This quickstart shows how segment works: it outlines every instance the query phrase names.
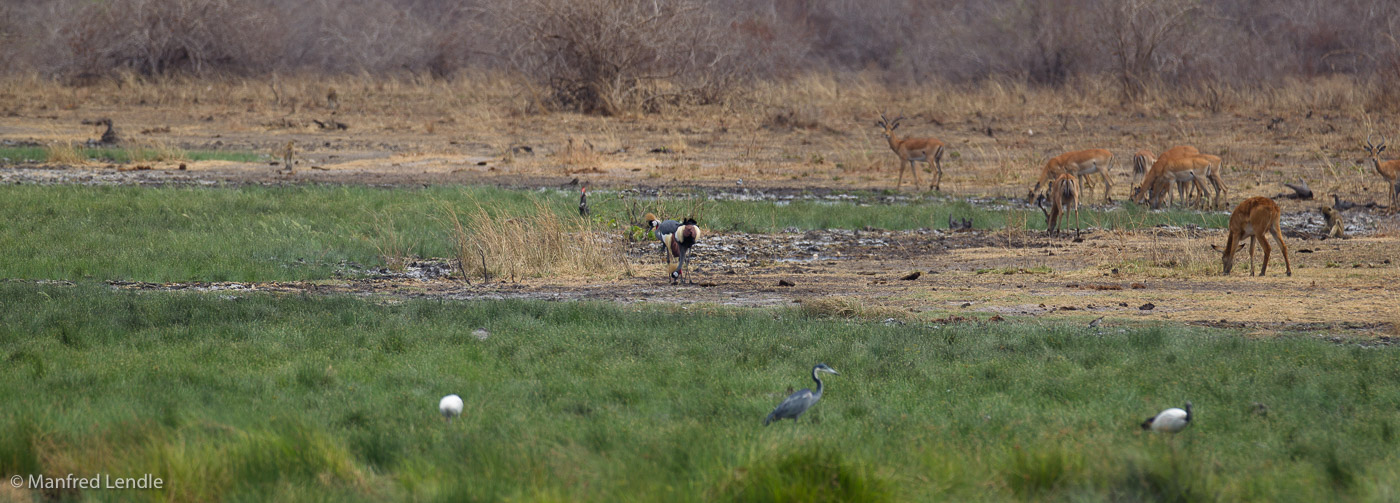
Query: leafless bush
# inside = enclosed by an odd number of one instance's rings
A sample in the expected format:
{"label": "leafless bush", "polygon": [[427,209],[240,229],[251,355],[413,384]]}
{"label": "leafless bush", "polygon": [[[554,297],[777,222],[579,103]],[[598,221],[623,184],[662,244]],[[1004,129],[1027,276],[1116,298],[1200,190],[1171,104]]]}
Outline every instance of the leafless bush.
{"label": "leafless bush", "polygon": [[113,0],[80,5],[63,29],[76,73],[104,74],[117,69],[131,70],[146,75],[163,75],[177,72],[204,73],[217,70],[230,71],[248,71],[257,69],[258,56],[267,53],[258,44],[276,44],[276,10],[269,2],[256,0]]}
{"label": "leafless bush", "polygon": [[1114,70],[1121,85],[1124,101],[1138,101],[1145,95],[1148,88],[1163,81],[1161,73],[1164,64],[1161,60],[1163,46],[1190,34],[1186,32],[1187,26],[1198,19],[1200,9],[1196,3],[1185,0],[1123,0],[1116,2],[1111,2],[1104,11],[1101,25],[1107,27],[1100,34],[1111,48]]}
{"label": "leafless bush", "polygon": [[630,108],[653,108],[666,103],[684,101],[713,102],[729,91],[736,76],[738,46],[732,43],[729,25],[697,0],[660,0],[652,3],[627,0],[525,0],[502,4],[501,17],[509,22],[506,35],[513,42],[509,60],[523,73],[537,79],[548,89],[554,102],[563,107],[587,113],[613,115]]}
{"label": "leafless bush", "polygon": [[[50,77],[232,73],[407,74],[450,78],[458,72],[512,68],[535,82],[547,104],[598,114],[660,109],[671,104],[723,102],[736,89],[749,87],[747,79],[785,80],[813,72],[877,76],[879,84],[1014,83],[1040,87],[1100,88],[1097,81],[1112,77],[1128,101],[1155,101],[1216,109],[1229,106],[1230,89],[1274,89],[1287,81],[1344,76],[1365,84],[1367,109],[1387,110],[1399,103],[1400,2],[1381,0],[1196,1],[1192,0],[1009,0],[912,2],[905,0],[507,0],[0,0],[0,73],[36,72]],[[1199,97],[1182,98],[1179,88],[1201,89]]]}

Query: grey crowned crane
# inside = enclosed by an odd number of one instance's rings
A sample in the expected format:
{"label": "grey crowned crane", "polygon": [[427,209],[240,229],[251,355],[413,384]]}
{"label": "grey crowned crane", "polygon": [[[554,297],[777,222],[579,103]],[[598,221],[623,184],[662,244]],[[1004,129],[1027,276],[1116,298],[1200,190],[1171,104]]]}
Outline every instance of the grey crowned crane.
{"label": "grey crowned crane", "polygon": [[663,250],[668,264],[670,263],[671,249],[670,243],[672,238],[677,231],[681,226],[680,222],[673,220],[660,221],[653,213],[647,213],[644,217],[654,237],[665,245]]}
{"label": "grey crowned crane", "polygon": [[685,275],[685,267],[688,262],[689,251],[698,240],[701,234],[695,219],[687,218],[673,236],[668,244],[672,255],[677,256],[677,264],[671,272],[672,284],[683,282],[689,282]]}
{"label": "grey crowned crane", "polygon": [[1177,433],[1188,427],[1192,419],[1192,403],[1188,401],[1184,405],[1184,410],[1180,408],[1171,408],[1164,410],[1155,416],[1148,418],[1145,422],[1141,424],[1142,429],[1157,432]]}
{"label": "grey crowned crane", "polygon": [[580,216],[584,217],[588,217],[590,214],[590,212],[587,201],[587,190],[586,186],[581,188],[581,194],[578,207],[579,212]]}
{"label": "grey crowned crane", "polygon": [[820,362],[811,371],[812,379],[818,384],[815,391],[805,388],[791,394],[768,415],[763,422],[765,426],[774,421],[779,421],[783,419],[793,419],[795,425],[800,415],[809,409],[819,401],[823,393],[823,383],[817,374],[822,372],[840,375],[837,371]]}

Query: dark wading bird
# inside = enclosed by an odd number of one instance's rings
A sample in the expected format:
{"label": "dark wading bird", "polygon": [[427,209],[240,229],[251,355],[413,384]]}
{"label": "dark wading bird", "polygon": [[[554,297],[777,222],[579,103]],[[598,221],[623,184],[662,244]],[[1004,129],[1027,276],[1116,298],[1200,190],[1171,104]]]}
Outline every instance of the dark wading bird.
{"label": "dark wading bird", "polygon": [[812,368],[812,379],[818,384],[815,391],[805,388],[791,394],[766,417],[764,421],[765,426],[776,420],[793,419],[795,425],[799,416],[816,404],[823,394],[823,382],[818,376],[819,371],[839,375],[837,371],[821,362]]}
{"label": "dark wading bird", "polygon": [[1184,410],[1179,408],[1169,408],[1152,417],[1148,418],[1145,422],[1141,424],[1142,429],[1160,432],[1176,433],[1181,431],[1189,425],[1192,419],[1192,403],[1188,400],[1185,404]]}
{"label": "dark wading bird", "polygon": [[578,209],[580,215],[584,217],[588,217],[590,213],[587,201],[587,191],[586,187],[581,187],[581,194]]}

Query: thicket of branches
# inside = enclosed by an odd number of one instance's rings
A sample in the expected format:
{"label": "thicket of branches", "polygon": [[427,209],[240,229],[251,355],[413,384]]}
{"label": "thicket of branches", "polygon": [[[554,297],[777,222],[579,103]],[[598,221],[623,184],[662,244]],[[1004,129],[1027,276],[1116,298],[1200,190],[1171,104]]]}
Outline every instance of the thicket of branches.
{"label": "thicket of branches", "polygon": [[179,0],[9,0],[0,4],[0,72],[36,72],[61,78],[98,78],[130,71],[142,75],[258,75],[276,72],[372,73],[425,71],[444,78],[481,69],[507,69],[534,80],[557,106],[604,114],[671,101],[719,101],[746,78],[781,79],[807,70],[879,72],[892,82],[966,82],[995,77],[1057,87],[1085,78],[1112,78],[1130,102],[1155,85],[1265,87],[1280,79],[1338,74],[1355,76],[1396,92],[1400,81],[1400,2],[1389,0],[1222,0],[1210,3],[1193,0],[935,0],[920,2],[899,0]]}

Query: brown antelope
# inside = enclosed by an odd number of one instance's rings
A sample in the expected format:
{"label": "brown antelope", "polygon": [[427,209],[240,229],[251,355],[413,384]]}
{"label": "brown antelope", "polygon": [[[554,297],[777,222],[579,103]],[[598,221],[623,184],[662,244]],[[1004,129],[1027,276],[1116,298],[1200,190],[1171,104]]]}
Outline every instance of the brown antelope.
{"label": "brown antelope", "polygon": [[1157,157],[1151,150],[1145,149],[1141,149],[1134,154],[1132,160],[1133,164],[1132,177],[1132,185],[1137,186],[1145,175],[1147,170],[1155,163]]}
{"label": "brown antelope", "polygon": [[1169,195],[1169,181],[1177,181],[1178,195],[1185,199],[1187,195],[1185,189],[1188,183],[1197,188],[1204,194],[1205,190],[1197,171],[1204,172],[1209,160],[1201,157],[1194,147],[1186,146],[1177,146],[1163,153],[1146,173],[1141,184],[1133,190],[1133,201],[1140,204],[1151,197],[1151,207],[1159,208],[1162,196]]}
{"label": "brown antelope", "polygon": [[1386,180],[1387,194],[1389,198],[1389,206],[1392,211],[1397,210],[1397,193],[1396,187],[1400,180],[1400,160],[1380,161],[1379,156],[1386,147],[1387,140],[1383,135],[1381,143],[1377,145],[1372,143],[1370,134],[1368,133],[1366,149],[1368,155],[1368,159],[1378,174]]}
{"label": "brown antelope", "polygon": [[1212,243],[1212,248],[1222,252],[1223,274],[1229,275],[1233,266],[1235,253],[1244,247],[1243,238],[1249,238],[1250,252],[1250,275],[1254,276],[1254,245],[1256,238],[1263,250],[1263,262],[1258,275],[1265,276],[1271,251],[1265,232],[1273,235],[1284,255],[1287,276],[1291,276],[1291,266],[1287,248],[1281,237],[1280,220],[1280,209],[1274,201],[1265,197],[1252,197],[1244,201],[1235,209],[1230,218],[1227,241],[1223,250]]}
{"label": "brown antelope", "polygon": [[[1068,219],[1068,211],[1073,211],[1075,215],[1076,227],[1076,235],[1080,233],[1079,204],[1080,188],[1076,177],[1069,173],[1062,173],[1049,184],[1046,195],[1041,195],[1037,200],[1037,206],[1041,208],[1047,219],[1047,234],[1058,234],[1061,227],[1059,223],[1061,217]],[[1050,208],[1048,212],[1041,203],[1049,198]]]}
{"label": "brown antelope", "polygon": [[916,189],[922,184],[919,180],[918,171],[914,163],[920,161],[928,163],[935,170],[935,179],[929,187],[934,190],[941,190],[941,158],[944,152],[944,143],[934,137],[910,137],[900,138],[893,133],[900,125],[903,115],[899,116],[892,120],[886,119],[884,113],[880,113],[880,120],[875,124],[882,129],[890,148],[896,153],[900,160],[900,170],[896,190],[901,186],[906,163],[912,172]]}
{"label": "brown antelope", "polygon": [[1030,192],[1028,198],[1034,198],[1035,194],[1046,182],[1062,173],[1068,173],[1076,176],[1079,185],[1083,184],[1087,176],[1096,173],[1100,175],[1105,185],[1104,196],[1105,202],[1110,202],[1111,181],[1108,174],[1114,156],[1110,151],[1103,149],[1089,149],[1065,153],[1050,159],[1042,169],[1042,175]]}
{"label": "brown antelope", "polygon": [[[1192,170],[1195,180],[1191,183],[1187,195],[1191,197],[1199,197],[1203,207],[1207,206],[1206,197],[1210,200],[1208,206],[1213,209],[1221,207],[1228,192],[1219,175],[1223,161],[1219,156],[1208,154],[1199,154],[1187,157],[1197,168]],[[1179,180],[1178,185],[1178,192],[1188,184]],[[1204,182],[1210,182],[1210,189],[1214,190],[1213,194],[1209,193]]]}

